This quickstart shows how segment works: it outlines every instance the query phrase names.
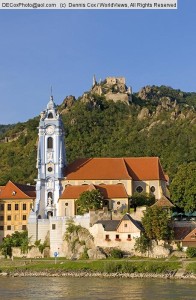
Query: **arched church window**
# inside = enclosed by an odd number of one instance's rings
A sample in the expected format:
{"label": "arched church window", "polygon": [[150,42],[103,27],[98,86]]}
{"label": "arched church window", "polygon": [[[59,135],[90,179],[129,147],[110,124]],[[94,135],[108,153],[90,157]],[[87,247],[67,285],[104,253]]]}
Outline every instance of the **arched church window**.
{"label": "arched church window", "polygon": [[47,148],[49,149],[53,149],[53,138],[51,137],[50,136],[47,140]]}
{"label": "arched church window", "polygon": [[48,118],[51,119],[53,118],[53,114],[51,112],[48,114]]}

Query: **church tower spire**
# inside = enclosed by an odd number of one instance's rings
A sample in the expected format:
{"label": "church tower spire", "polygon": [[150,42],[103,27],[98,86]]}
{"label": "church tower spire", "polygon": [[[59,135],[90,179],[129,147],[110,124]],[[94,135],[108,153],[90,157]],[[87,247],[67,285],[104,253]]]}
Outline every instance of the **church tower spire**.
{"label": "church tower spire", "polygon": [[60,195],[62,191],[62,184],[61,182],[64,176],[63,172],[66,165],[65,149],[64,140],[64,126],[53,99],[53,97],[51,94],[46,110],[41,113],[40,121],[39,126],[39,138],[37,154],[37,164],[38,174],[36,182],[36,197],[35,210],[39,218],[46,218],[50,216],[58,216],[58,200]]}

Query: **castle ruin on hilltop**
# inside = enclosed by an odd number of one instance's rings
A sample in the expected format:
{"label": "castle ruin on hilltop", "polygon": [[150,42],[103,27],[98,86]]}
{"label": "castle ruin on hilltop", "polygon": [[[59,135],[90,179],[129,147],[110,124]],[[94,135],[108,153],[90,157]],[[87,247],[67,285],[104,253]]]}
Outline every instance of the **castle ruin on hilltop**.
{"label": "castle ruin on hilltop", "polygon": [[[101,96],[104,95],[107,101],[108,100],[113,100],[114,102],[121,101],[128,104],[133,101],[132,100],[132,88],[126,86],[126,82],[125,77],[107,77],[104,81],[100,80],[98,84],[94,74],[93,79],[93,84],[91,89],[90,94],[97,94]],[[88,98],[88,93],[84,93],[83,98],[83,99]]]}

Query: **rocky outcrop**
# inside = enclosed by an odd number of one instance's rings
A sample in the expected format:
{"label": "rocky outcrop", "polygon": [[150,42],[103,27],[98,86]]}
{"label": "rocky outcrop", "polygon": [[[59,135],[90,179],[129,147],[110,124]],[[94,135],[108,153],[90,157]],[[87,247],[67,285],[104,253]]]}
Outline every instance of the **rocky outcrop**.
{"label": "rocky outcrop", "polygon": [[149,253],[149,257],[158,258],[167,258],[169,256],[170,252],[171,251],[163,246],[159,245],[154,245],[154,246],[150,252]]}
{"label": "rocky outcrop", "polygon": [[63,244],[63,248],[64,256],[68,259],[82,259],[80,258],[101,259],[106,258],[106,255],[100,247],[95,246],[93,237],[87,229],[82,227],[79,225],[69,224],[66,232],[65,237]]}
{"label": "rocky outcrop", "polygon": [[145,87],[144,87],[139,91],[138,96],[140,99],[145,100],[149,99],[150,94],[152,97],[153,92],[153,88],[151,86],[147,86]]}
{"label": "rocky outcrop", "polygon": [[142,109],[139,113],[137,117],[139,121],[140,120],[141,121],[149,117],[150,116],[149,109],[145,107],[146,108],[142,108]]}
{"label": "rocky outcrop", "polygon": [[87,251],[87,252],[89,259],[105,259],[106,257],[105,253],[104,253],[100,247],[95,247],[97,248],[92,248]]}
{"label": "rocky outcrop", "polygon": [[76,98],[74,96],[70,95],[71,96],[67,96],[63,101],[63,102],[60,107],[61,113],[64,114],[68,112],[66,111],[70,111],[69,110],[74,104],[76,100]]}

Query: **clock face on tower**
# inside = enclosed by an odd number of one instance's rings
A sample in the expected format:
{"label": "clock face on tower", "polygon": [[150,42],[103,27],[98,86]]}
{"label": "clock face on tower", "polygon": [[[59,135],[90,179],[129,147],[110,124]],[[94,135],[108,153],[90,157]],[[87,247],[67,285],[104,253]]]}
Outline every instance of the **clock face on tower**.
{"label": "clock face on tower", "polygon": [[51,125],[46,128],[46,133],[49,134],[53,134],[55,129],[54,126]]}

